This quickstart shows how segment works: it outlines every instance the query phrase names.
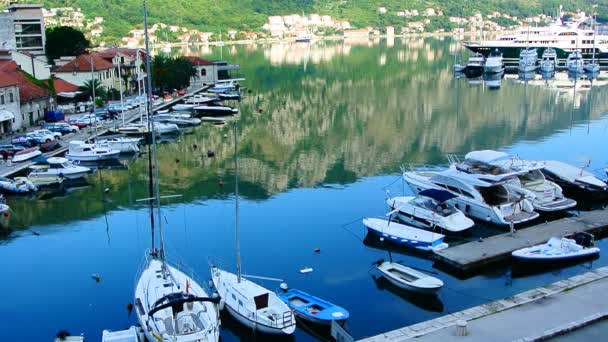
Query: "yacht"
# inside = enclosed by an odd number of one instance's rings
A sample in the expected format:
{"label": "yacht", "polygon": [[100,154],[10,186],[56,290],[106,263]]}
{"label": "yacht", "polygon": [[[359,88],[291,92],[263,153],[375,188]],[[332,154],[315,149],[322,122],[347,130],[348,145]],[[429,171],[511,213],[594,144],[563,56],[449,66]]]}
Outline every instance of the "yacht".
{"label": "yacht", "polygon": [[525,48],[520,51],[520,57],[518,66],[519,72],[524,73],[534,72],[537,68],[537,64],[538,54],[536,49],[530,48]]}
{"label": "yacht", "polygon": [[[120,133],[127,135],[144,135],[149,132],[148,123],[144,121],[145,122],[133,123],[119,127],[117,131]],[[167,134],[172,134],[179,133],[179,128],[176,124],[162,123],[159,122],[154,125],[154,130],[156,135]]]}
{"label": "yacht", "polygon": [[467,63],[465,71],[468,73],[477,73],[481,74],[483,71],[485,60],[484,56],[482,54],[476,53],[471,56],[470,57]]}
{"label": "yacht", "polygon": [[578,74],[583,72],[584,70],[584,64],[581,52],[579,50],[575,50],[568,55],[567,62],[566,61],[568,71],[569,73]]}
{"label": "yacht", "polygon": [[94,143],[85,143],[84,141],[74,140],[69,142],[69,147],[68,151],[65,155],[66,158],[73,161],[85,162],[90,161],[88,162],[104,161],[109,160],[118,159],[120,152],[119,150],[114,150],[104,146]]}
{"label": "yacht", "polygon": [[238,109],[228,106],[216,106],[203,105],[195,107],[194,108],[195,112],[204,113],[208,115],[234,115],[238,113]]}
{"label": "yacht", "polygon": [[542,55],[542,60],[540,65],[540,69],[541,73],[550,73],[555,71],[555,69],[557,62],[557,54],[554,48],[547,48],[549,49],[545,49]]}
{"label": "yacht", "polygon": [[156,122],[168,124],[174,124],[180,127],[191,127],[196,126],[201,124],[201,120],[197,118],[184,117],[184,116],[178,114],[176,115],[169,113],[165,114],[158,114],[152,117]]}
{"label": "yacht", "polygon": [[429,189],[419,192],[417,196],[413,196],[393,197],[386,200],[387,205],[396,213],[398,218],[403,222],[410,225],[426,229],[440,229],[447,232],[454,233],[464,232],[473,226],[474,222],[468,218],[449,201],[458,196],[445,190]]}
{"label": "yacht", "polygon": [[120,151],[120,153],[139,153],[139,146],[140,138],[118,137],[105,139],[101,136],[96,142],[100,145],[111,149]]}
{"label": "yacht", "polygon": [[30,166],[31,171],[27,177],[31,179],[55,177],[70,179],[78,179],[84,177],[91,172],[90,168],[78,165],[76,165],[66,158],[58,157],[52,157],[47,159],[45,164],[39,165]]}
{"label": "yacht", "polygon": [[532,203],[524,197],[510,191],[506,185],[506,181],[500,181],[489,182],[472,175],[452,169],[441,171],[434,171],[428,170],[403,172],[403,177],[415,193],[430,189],[446,190],[457,196],[451,200],[455,207],[468,216],[498,225],[520,224],[536,219],[539,215],[534,209]]}
{"label": "yacht", "polygon": [[464,46],[473,52],[482,54],[486,56],[496,49],[502,52],[506,62],[516,63],[520,50],[529,47],[542,51],[549,48],[555,49],[558,59],[566,59],[569,53],[581,48],[584,59],[591,59],[594,51],[596,52],[596,59],[608,65],[608,35],[594,35],[594,30],[586,28],[592,19],[581,13],[572,19],[566,20],[560,10],[560,16],[547,26],[521,28],[512,33],[498,36],[496,39],[477,42],[465,42]]}
{"label": "yacht", "polygon": [[484,72],[486,73],[490,73],[494,74],[503,72],[504,70],[504,66],[502,54],[499,50],[495,49],[497,50],[492,51],[486,60],[484,67]]}
{"label": "yacht", "polygon": [[514,157],[504,152],[489,150],[482,150],[480,151],[473,151],[465,155],[465,160],[461,162],[452,163],[452,167],[457,170],[470,174],[476,175],[481,179],[490,182],[497,180],[507,179],[505,185],[509,191],[525,197],[530,200],[535,210],[546,212],[551,212],[569,209],[575,206],[577,202],[564,196],[561,187],[555,183],[546,179],[542,172],[543,166],[541,163],[533,162]]}

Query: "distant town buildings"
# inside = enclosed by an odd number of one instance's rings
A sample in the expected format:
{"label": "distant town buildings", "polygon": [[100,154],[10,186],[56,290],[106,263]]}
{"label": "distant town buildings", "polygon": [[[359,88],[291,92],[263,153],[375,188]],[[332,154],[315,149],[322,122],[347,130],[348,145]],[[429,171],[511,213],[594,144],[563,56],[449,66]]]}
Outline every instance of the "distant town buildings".
{"label": "distant town buildings", "polygon": [[67,7],[42,9],[44,19],[46,27],[63,26],[74,27],[80,30],[82,30],[86,37],[96,45],[102,46],[106,44],[101,38],[104,31],[103,25],[104,21],[104,17],[95,17],[91,19],[87,19],[80,9],[81,8]]}
{"label": "distant town buildings", "polygon": [[295,37],[308,36],[316,32],[329,29],[341,31],[351,29],[351,24],[347,21],[335,21],[332,17],[327,15],[311,14],[307,16],[296,14],[290,14],[292,15],[278,16],[268,16],[268,22],[263,25],[262,29],[268,33],[271,37],[276,38]]}

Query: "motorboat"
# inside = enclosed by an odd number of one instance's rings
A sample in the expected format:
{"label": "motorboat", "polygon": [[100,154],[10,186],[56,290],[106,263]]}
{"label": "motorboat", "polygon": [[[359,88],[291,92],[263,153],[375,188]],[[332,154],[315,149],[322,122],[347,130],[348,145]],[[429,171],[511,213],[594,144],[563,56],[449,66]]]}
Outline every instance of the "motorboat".
{"label": "motorboat", "polygon": [[498,49],[496,49],[490,53],[485,62],[484,67],[484,72],[490,74],[495,74],[500,73],[504,71],[504,66],[502,54]]}
{"label": "motorboat", "polygon": [[455,233],[459,233],[469,229],[475,224],[472,220],[468,218],[458,209],[454,205],[451,200],[458,196],[445,190],[433,189],[427,189],[420,192],[415,196],[393,197],[386,200],[387,205],[396,212],[398,219],[407,224],[426,229],[439,229],[446,232]]}
{"label": "motorboat", "polygon": [[191,111],[197,105],[195,104],[177,104],[172,107],[173,112],[174,111]]}
{"label": "motorboat", "polygon": [[6,229],[8,228],[10,224],[11,208],[6,204],[6,200],[2,194],[0,194],[0,229]]}
{"label": "motorboat", "polygon": [[235,171],[235,196],[236,272],[233,273],[212,264],[210,270],[212,283],[221,299],[220,308],[224,307],[238,322],[254,331],[276,335],[290,335],[294,333],[296,326],[295,316],[287,304],[280,299],[275,292],[269,290],[253,282],[241,273],[240,241],[238,219],[239,198],[238,191],[238,145],[237,122],[233,122],[235,151],[234,155]]}
{"label": "motorboat", "polygon": [[518,67],[519,72],[524,73],[534,72],[537,67],[538,51],[534,48],[526,48],[521,50],[520,55]]}
{"label": "motorboat", "polygon": [[219,97],[216,95],[211,96],[207,96],[199,94],[197,94],[185,99],[184,102],[185,104],[180,106],[179,104],[174,106],[173,109],[176,110],[180,110],[179,107],[183,108],[187,110],[191,110],[194,108],[192,107],[185,107],[192,105],[196,106],[197,105],[206,104],[218,101]]}
{"label": "motorboat", "polygon": [[409,267],[403,265],[399,263],[390,261],[381,261],[375,265],[376,269],[381,273],[384,278],[394,285],[404,290],[410,291],[422,294],[431,295],[435,295],[444,285],[443,281],[437,278],[433,277]]}
{"label": "motorboat", "polygon": [[511,191],[506,185],[507,180],[489,182],[479,178],[475,175],[452,169],[440,171],[429,170],[411,171],[403,172],[403,178],[416,193],[429,189],[437,189],[446,190],[458,196],[452,200],[456,208],[460,210],[467,216],[498,225],[520,224],[537,218],[539,214],[535,212],[532,203],[524,197]]}
{"label": "motorboat", "polygon": [[17,177],[17,179],[12,179],[0,177],[0,192],[4,194],[14,194],[19,195],[28,194],[34,192],[38,190],[36,186],[25,178],[23,177]]}
{"label": "motorboat", "polygon": [[228,106],[220,106],[200,105],[202,106],[193,107],[195,111],[209,115],[233,115],[238,113],[238,109]]}
{"label": "motorboat", "polygon": [[99,137],[97,140],[97,144],[108,148],[113,150],[117,150],[121,153],[139,153],[139,146],[140,138],[118,137],[109,138]]}
{"label": "motorboat", "polygon": [[217,83],[211,88],[208,91],[212,93],[222,93],[230,91],[237,90],[240,88],[239,82],[231,80],[233,81],[223,82],[219,82]]}
{"label": "motorboat", "polygon": [[121,151],[117,150],[111,149],[105,146],[100,145],[96,143],[87,143],[83,141],[74,140],[70,142],[68,151],[65,155],[66,158],[70,160],[75,161],[93,162],[110,160],[117,159]]}
{"label": "motorboat", "polygon": [[608,197],[608,184],[597,177],[592,173],[586,170],[582,167],[578,167],[558,161],[552,160],[546,160],[541,162],[543,166],[541,170],[548,179],[558,184],[567,192],[577,195],[585,196],[594,195],[601,197]]}
{"label": "motorboat", "polygon": [[465,72],[473,74],[480,74],[483,72],[484,68],[485,59],[483,55],[479,53],[476,53],[470,56],[466,66]]}
{"label": "motorboat", "polygon": [[41,178],[56,177],[70,179],[78,179],[84,177],[91,172],[90,168],[78,165],[76,165],[66,158],[58,157],[51,157],[42,162],[42,164],[37,164],[30,167],[31,171],[27,177],[34,179]]}
{"label": "motorboat", "polygon": [[201,120],[197,118],[189,118],[191,117],[186,118],[182,116],[169,114],[160,114],[152,117],[156,122],[168,124],[174,124],[180,127],[191,127],[196,126],[201,124]]}
{"label": "motorboat", "polygon": [[[146,258],[144,268],[136,277],[136,283],[133,302],[138,320],[148,341],[197,342],[218,342],[220,338],[220,322],[217,307],[218,299],[210,297],[207,292],[195,279],[176,267],[170,264],[167,259],[163,231],[163,222],[160,205],[160,181],[158,175],[159,166],[156,148],[156,140],[153,135],[148,171],[150,179],[149,196],[150,205],[154,204],[150,217],[151,239],[151,249],[145,253]],[[151,131],[155,132],[156,125],[155,121],[150,121]],[[144,2],[144,22],[147,22],[147,11]],[[149,37],[146,28],[145,33],[146,46],[148,46]],[[148,83],[147,93],[152,94],[151,84]],[[156,230],[158,234],[158,239],[154,239]],[[150,56],[149,48],[145,53]],[[150,77],[150,69],[146,76]]]}
{"label": "motorboat", "polygon": [[34,177],[15,177],[15,179],[20,178],[25,179],[33,184],[39,189],[48,188],[61,187],[65,178],[58,176],[54,176],[48,175],[50,176]]}
{"label": "motorboat", "polygon": [[369,232],[382,238],[394,243],[424,251],[430,251],[435,252],[450,247],[447,243],[443,242],[445,236],[441,234],[420,229],[387,220],[375,218],[364,218],[363,223]]}
{"label": "motorboat", "polygon": [[575,50],[569,54],[566,63],[568,72],[570,73],[577,74],[583,73],[584,69],[584,64],[581,52],[579,50]]}
{"label": "motorboat", "polygon": [[512,256],[520,261],[533,262],[555,262],[568,261],[576,259],[588,258],[600,254],[600,249],[591,245],[587,247],[577,243],[574,239],[565,238],[552,237],[547,243],[520,249],[512,252]]}
{"label": "motorboat", "polygon": [[[139,122],[137,123],[133,123],[119,127],[117,131],[122,134],[134,136],[139,136],[144,135],[149,133],[149,128],[147,122]],[[169,134],[175,134],[179,133],[179,127],[174,124],[157,122],[154,126],[154,130],[156,135]]]}
{"label": "motorboat", "polygon": [[239,92],[227,92],[223,93],[218,93],[218,97],[222,100],[239,100],[241,97],[241,93]]}
{"label": "motorboat", "polygon": [[300,290],[288,288],[286,284],[282,282],[281,288],[277,293],[278,297],[294,312],[296,316],[304,320],[315,324],[326,325],[330,325],[332,321],[341,323],[349,318],[349,313],[346,309]]}
{"label": "motorboat", "polygon": [[548,48],[543,51],[541,64],[540,65],[540,69],[541,73],[550,73],[554,72],[556,67],[557,61],[557,53],[555,49],[551,48]]}
{"label": "motorboat", "polygon": [[15,152],[13,156],[11,161],[14,162],[22,162],[36,157],[42,155],[42,153],[39,149],[38,147],[31,147],[33,148],[29,148],[19,151]]}
{"label": "motorboat", "polygon": [[512,192],[526,197],[526,199],[530,200],[535,210],[546,212],[551,212],[569,209],[575,206],[577,202],[564,196],[562,189],[559,185],[546,179],[542,172],[543,165],[537,162],[529,161],[514,157],[504,152],[489,150],[483,150],[479,151],[472,151],[465,155],[465,161],[451,164],[457,170],[471,174],[477,175],[480,179],[491,182],[498,178],[507,180],[505,186]]}

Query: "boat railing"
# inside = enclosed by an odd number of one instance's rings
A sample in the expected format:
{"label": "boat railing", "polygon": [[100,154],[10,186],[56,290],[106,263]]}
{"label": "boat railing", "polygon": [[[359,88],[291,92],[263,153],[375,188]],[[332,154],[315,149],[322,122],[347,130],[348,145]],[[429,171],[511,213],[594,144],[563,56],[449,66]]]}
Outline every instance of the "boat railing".
{"label": "boat railing", "polygon": [[446,169],[449,165],[438,165],[426,164],[422,164],[408,163],[410,164],[405,164],[400,167],[401,173],[419,171],[442,171]]}
{"label": "boat railing", "polygon": [[447,154],[446,157],[447,160],[450,165],[458,164],[461,163],[462,157],[464,157],[463,155],[453,154]]}

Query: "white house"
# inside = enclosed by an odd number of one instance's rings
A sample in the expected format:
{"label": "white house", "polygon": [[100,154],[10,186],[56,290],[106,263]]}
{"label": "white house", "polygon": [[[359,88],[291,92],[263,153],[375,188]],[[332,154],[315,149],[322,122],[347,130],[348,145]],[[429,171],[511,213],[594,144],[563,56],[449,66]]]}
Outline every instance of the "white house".
{"label": "white house", "polygon": [[236,77],[232,74],[240,69],[240,65],[233,65],[223,61],[211,61],[195,56],[186,56],[185,58],[194,64],[197,74],[191,81],[191,84],[202,85],[207,85],[216,83],[219,81],[231,79]]}
{"label": "white house", "polygon": [[61,78],[69,82],[79,86],[83,86],[88,81],[92,79],[97,79],[100,83],[100,84],[108,89],[113,87],[114,75],[113,77],[114,67],[112,63],[107,61],[98,54],[84,54],[77,57],[73,57],[66,63],[57,67],[53,72],[56,77]]}

